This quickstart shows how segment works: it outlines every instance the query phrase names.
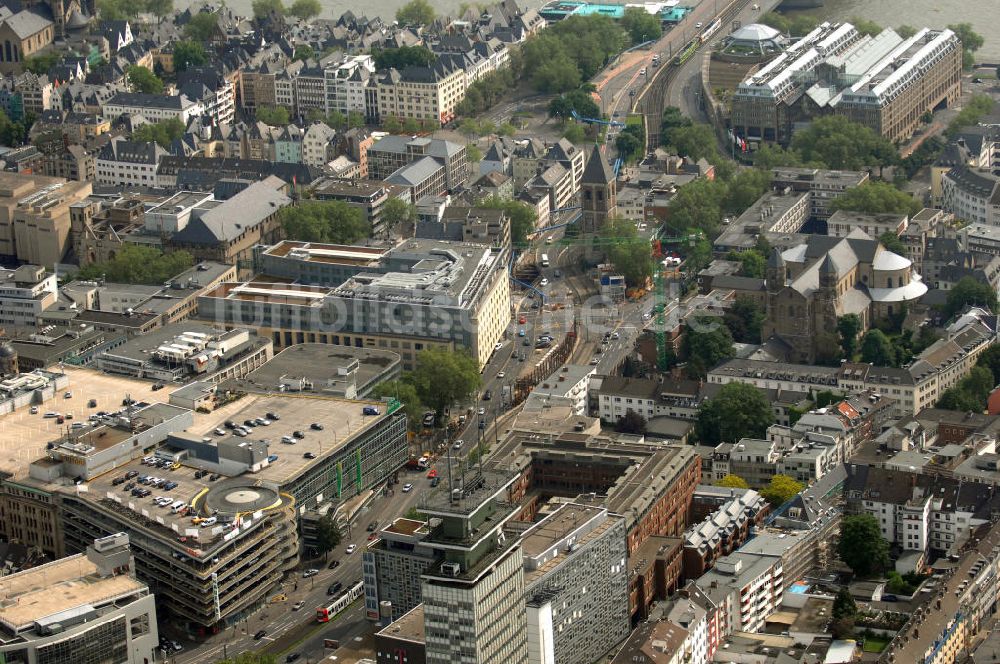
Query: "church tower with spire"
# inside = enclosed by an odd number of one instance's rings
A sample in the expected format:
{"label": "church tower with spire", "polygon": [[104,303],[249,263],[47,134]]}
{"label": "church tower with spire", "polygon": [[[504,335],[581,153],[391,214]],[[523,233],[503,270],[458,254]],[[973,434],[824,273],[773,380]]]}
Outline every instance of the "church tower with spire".
{"label": "church tower with spire", "polygon": [[617,212],[616,201],[617,197],[615,176],[599,146],[595,144],[589,157],[581,177],[580,193],[582,212],[582,224],[581,231],[586,232],[594,232],[600,230],[608,219],[615,216]]}

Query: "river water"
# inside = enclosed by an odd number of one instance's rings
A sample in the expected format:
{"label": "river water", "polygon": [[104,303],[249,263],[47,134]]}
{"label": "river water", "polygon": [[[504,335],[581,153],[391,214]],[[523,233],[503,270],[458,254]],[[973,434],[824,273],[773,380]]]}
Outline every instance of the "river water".
{"label": "river water", "polygon": [[1000,16],[1000,0],[825,0],[825,5],[821,9],[798,12],[814,14],[826,20],[848,20],[855,15],[872,21],[884,27],[896,27],[905,24],[915,27],[943,28],[949,24],[967,22],[972,24],[974,30],[984,38],[985,44],[976,54],[976,62],[1000,63],[1000,32],[995,24]]}

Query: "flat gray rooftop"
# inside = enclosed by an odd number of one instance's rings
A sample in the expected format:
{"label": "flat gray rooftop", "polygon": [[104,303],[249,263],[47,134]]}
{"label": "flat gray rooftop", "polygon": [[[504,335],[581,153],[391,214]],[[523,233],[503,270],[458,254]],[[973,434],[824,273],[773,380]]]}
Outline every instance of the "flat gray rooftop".
{"label": "flat gray rooftop", "polygon": [[227,389],[239,389],[251,392],[276,392],[283,378],[306,379],[314,384],[313,392],[322,393],[328,381],[343,379],[338,374],[338,369],[346,367],[355,360],[359,362],[356,377],[357,394],[364,394],[377,383],[389,376],[398,375],[401,359],[397,353],[386,350],[319,344],[300,344],[286,348],[261,367],[242,379],[227,381],[223,387]]}

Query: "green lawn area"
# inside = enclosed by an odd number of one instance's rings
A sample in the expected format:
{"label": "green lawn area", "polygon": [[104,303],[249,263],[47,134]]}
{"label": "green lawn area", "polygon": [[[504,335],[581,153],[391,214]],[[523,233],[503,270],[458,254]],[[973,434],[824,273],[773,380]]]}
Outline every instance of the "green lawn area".
{"label": "green lawn area", "polygon": [[634,114],[627,117],[625,121],[626,126],[631,126],[635,125],[642,126],[643,124],[644,116],[640,114]]}
{"label": "green lawn area", "polygon": [[862,651],[868,653],[879,653],[883,651],[888,644],[888,640],[878,637],[869,637],[864,640]]}

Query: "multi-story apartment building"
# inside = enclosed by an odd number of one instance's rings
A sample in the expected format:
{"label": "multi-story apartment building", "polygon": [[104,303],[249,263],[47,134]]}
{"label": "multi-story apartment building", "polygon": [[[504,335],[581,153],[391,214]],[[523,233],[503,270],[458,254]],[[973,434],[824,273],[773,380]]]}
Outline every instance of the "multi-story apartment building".
{"label": "multi-story apartment building", "polygon": [[[409,598],[415,598],[416,588],[412,572],[419,572],[419,595],[422,607],[426,659],[428,663],[499,664],[528,662],[528,639],[524,587],[524,560],[519,538],[505,536],[503,526],[514,514],[516,507],[503,499],[515,478],[509,475],[477,474],[453,490],[433,492],[419,510],[429,519],[427,524],[397,521],[392,530],[409,532],[413,542],[408,546],[389,532],[391,557],[382,553],[387,545],[377,539],[364,554],[365,603],[370,619],[378,618],[382,599],[380,589],[410,587]],[[462,617],[456,620],[455,609],[462,611]]]}
{"label": "multi-story apartment building", "polygon": [[847,237],[852,231],[859,230],[876,239],[886,233],[892,233],[900,237],[906,230],[909,223],[909,215],[894,213],[870,214],[850,211],[838,210],[827,220],[827,234],[836,237]]}
{"label": "multi-story apartment building", "polygon": [[[317,274],[324,273],[332,278],[323,287],[257,282],[224,285],[200,298],[199,317],[228,324],[258,326],[262,334],[273,336],[276,349],[303,342],[385,348],[401,353],[405,369],[412,369],[419,351],[432,345],[467,349],[480,367],[485,366],[508,325],[510,305],[509,280],[504,262],[488,247],[477,244],[412,239],[379,257],[370,250],[334,245],[287,243],[257,256],[262,268],[275,260],[286,275],[292,270],[314,275],[305,281],[315,283]],[[345,281],[338,281],[345,272],[324,267],[320,263],[352,266],[355,273]]]}
{"label": "multi-story apartment building", "polygon": [[877,519],[883,538],[905,552],[930,553],[945,555],[957,552],[970,538],[978,527],[991,521],[991,516],[1000,505],[990,485],[931,474],[851,464],[847,468],[847,480],[844,488],[848,513],[867,513]]}
{"label": "multi-story apartment building", "polygon": [[696,579],[712,567],[717,559],[732,553],[742,546],[761,523],[769,511],[768,504],[758,492],[752,489],[741,490],[722,487],[699,487],[695,494],[694,504],[698,504],[698,496],[708,492],[713,498],[718,497],[723,499],[716,508],[701,519],[692,519],[692,526],[684,533],[683,573],[685,578]]}
{"label": "multi-story apartment building", "polygon": [[962,50],[958,37],[950,30],[922,29],[905,39],[889,28],[872,38],[864,36],[850,23],[834,24],[825,22],[790,46],[780,55],[741,82],[733,95],[732,112],[733,132],[749,140],[788,143],[795,122],[823,115],[841,115],[866,126],[892,141],[906,140],[919,125],[922,115],[942,104],[953,105],[960,93]]}
{"label": "multi-story apartment building", "polygon": [[448,189],[455,189],[465,184],[469,176],[469,164],[465,146],[439,139],[423,138],[412,138],[408,136],[391,135],[378,140],[367,149],[368,178],[374,180],[385,180],[402,167],[429,156],[445,168],[445,184]]}
{"label": "multi-story apartment building", "polygon": [[779,189],[789,188],[795,191],[808,191],[810,195],[811,216],[818,219],[830,218],[829,203],[849,189],[859,186],[870,179],[867,171],[843,171],[796,167],[779,167],[772,170],[772,186]]}
{"label": "multi-story apartment building", "polygon": [[122,115],[140,115],[153,122],[175,119],[180,121],[186,126],[189,120],[204,113],[206,108],[199,102],[193,101],[182,94],[173,96],[142,93],[131,93],[119,92],[102,105],[102,113],[107,117],[116,118]]}
{"label": "multi-story apartment building", "polygon": [[698,587],[719,609],[720,631],[724,636],[739,631],[758,632],[763,629],[766,618],[776,611],[780,603],[785,587],[781,558],[748,554],[737,552],[716,560],[715,567],[695,581]]}
{"label": "multi-story apartment building", "polygon": [[305,130],[302,136],[301,155],[301,163],[318,168],[324,167],[334,158],[333,143],[336,136],[336,131],[323,122],[318,121],[309,125]]}
{"label": "multi-story apartment building", "polygon": [[96,161],[96,183],[118,187],[152,188],[157,185],[157,171],[160,160],[169,153],[154,142],[145,143],[130,141],[120,137],[116,137],[102,147],[98,153]]}
{"label": "multi-story apartment building", "polygon": [[380,236],[385,230],[381,220],[382,207],[390,198],[389,188],[377,182],[345,180],[325,180],[315,188],[314,195],[319,200],[337,200],[342,201],[355,208],[360,209],[371,226],[373,236]]}
{"label": "multi-story apartment building", "polygon": [[811,210],[810,201],[812,196],[810,192],[791,191],[787,194],[783,190],[767,192],[738,217],[725,227],[723,231],[713,244],[717,252],[742,251],[753,248],[758,237],[766,237],[770,234],[779,235],[787,235],[800,232],[810,217]]}
{"label": "multi-story apartment building", "polygon": [[609,513],[607,509],[569,503],[561,506],[523,533],[520,538],[524,561],[524,590],[526,605],[529,661],[574,664],[588,664],[601,654],[606,653],[627,636],[629,629],[628,598],[628,572],[625,562],[625,519]]}
{"label": "multi-story apartment building", "polygon": [[976,224],[1000,226],[1000,178],[989,168],[980,169],[961,165],[950,169],[942,176],[942,208],[955,214],[957,218]]}
{"label": "multi-story apartment building", "polygon": [[367,97],[368,116],[380,122],[391,117],[399,119],[410,119],[436,126],[444,125],[455,117],[455,107],[464,98],[466,87],[466,75],[463,69],[444,59],[440,59],[430,66],[410,66],[401,71],[391,69],[370,79]]}
{"label": "multi-story apartment building", "polygon": [[7,601],[0,611],[0,659],[27,664],[46,664],[50,662],[115,662],[123,664],[144,664],[155,660],[159,637],[154,597],[145,584],[137,579],[127,533],[123,532],[94,540],[86,548],[85,552],[6,576],[2,584]]}
{"label": "multi-story apartment building", "polygon": [[55,274],[46,274],[45,269],[34,265],[24,265],[14,270],[0,269],[0,324],[7,328],[34,328],[41,312],[54,304],[58,295],[57,279]]}
{"label": "multi-story apartment building", "polygon": [[375,64],[372,55],[357,55],[348,57],[334,66],[328,66],[324,70],[326,101],[326,113],[338,112],[346,116],[350,113],[366,114],[366,90],[370,79],[375,73]]}
{"label": "multi-story apartment building", "polygon": [[655,417],[663,416],[688,419],[696,418],[698,407],[703,401],[698,381],[684,379],[677,375],[661,381],[651,379],[625,378],[614,376],[601,377],[597,391],[598,411],[600,420],[611,423],[617,423],[631,410],[641,415],[648,420]]}
{"label": "multi-story apartment building", "polygon": [[294,91],[294,107],[298,115],[305,116],[312,110],[326,112],[326,80],[324,70],[318,66],[313,67],[304,67],[298,71],[292,80]]}

